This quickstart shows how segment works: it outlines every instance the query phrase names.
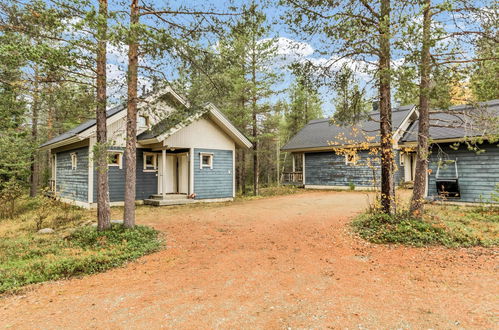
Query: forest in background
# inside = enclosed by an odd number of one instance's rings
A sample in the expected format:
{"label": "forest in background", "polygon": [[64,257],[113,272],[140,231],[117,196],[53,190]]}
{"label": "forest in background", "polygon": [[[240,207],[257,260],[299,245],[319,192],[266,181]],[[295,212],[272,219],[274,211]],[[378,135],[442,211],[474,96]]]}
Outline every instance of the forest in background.
{"label": "forest in background", "polygon": [[[288,0],[248,2],[242,5],[229,2],[221,9],[208,4],[198,7],[167,5],[144,1],[116,2],[76,0],[23,1],[13,0],[0,2],[0,194],[4,200],[13,200],[30,188],[32,197],[40,187],[45,187],[50,176],[47,153],[36,150],[40,144],[96,116],[96,110],[103,105],[124,104],[130,109],[130,87],[133,73],[129,65],[135,63],[135,90],[139,97],[167,82],[196,105],[211,101],[253,142],[253,150],[236,152],[237,186],[240,193],[258,194],[258,187],[278,184],[280,174],[290,165],[289,155],[279,151],[281,146],[310,120],[323,117],[333,103],[335,120],[349,126],[364,118],[374,104],[420,104],[422,94],[432,107],[444,109],[454,104],[465,104],[499,98],[499,81],[497,4],[492,1],[396,1],[345,1],[340,9],[325,1]],[[331,60],[324,63],[302,60],[277,66],[280,49],[278,23],[299,37],[317,36],[322,47],[316,52],[330,56]],[[106,78],[102,87],[102,67],[98,65],[103,46],[129,55],[125,76]],[[266,16],[268,6],[282,7],[282,17],[270,19]],[[425,31],[424,19],[413,19],[424,16],[425,10],[431,11],[433,20]],[[376,41],[386,24],[388,45]],[[124,65],[108,57],[104,67]],[[429,56],[425,67],[421,62],[425,48],[420,45],[426,45]],[[426,68],[426,87],[421,89],[422,68]],[[465,29],[458,25],[471,17],[475,20]],[[285,88],[279,88],[284,80],[290,81]],[[390,11],[382,13],[388,2]],[[138,89],[137,80],[146,86]],[[130,55],[130,49],[135,49],[135,57]],[[359,73],[368,77],[361,81]]]}

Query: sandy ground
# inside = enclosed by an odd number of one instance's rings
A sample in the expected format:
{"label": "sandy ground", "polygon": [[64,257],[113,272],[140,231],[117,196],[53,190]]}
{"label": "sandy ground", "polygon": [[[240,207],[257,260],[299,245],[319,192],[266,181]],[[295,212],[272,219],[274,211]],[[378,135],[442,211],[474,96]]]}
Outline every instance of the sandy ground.
{"label": "sandy ground", "polygon": [[6,328],[38,328],[42,329],[65,328],[176,328],[195,329],[216,328],[275,329],[286,328],[408,328],[412,329],[495,328],[499,326],[499,291],[497,250],[477,249],[414,248],[373,245],[353,236],[348,227],[349,220],[366,206],[366,195],[362,193],[342,192],[314,192],[227,204],[170,208],[139,208],[138,223],[151,225],[165,233],[166,249],[115,270],[82,278],[43,284],[24,294],[0,299],[0,325]]}

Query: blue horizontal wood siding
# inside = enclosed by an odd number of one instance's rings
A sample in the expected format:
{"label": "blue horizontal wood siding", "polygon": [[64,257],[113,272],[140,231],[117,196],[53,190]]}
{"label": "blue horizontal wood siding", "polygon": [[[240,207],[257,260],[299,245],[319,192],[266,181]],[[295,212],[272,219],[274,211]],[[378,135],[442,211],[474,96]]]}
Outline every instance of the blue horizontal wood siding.
{"label": "blue horizontal wood siding", "polygon": [[[345,164],[345,155],[337,154],[334,151],[328,152],[305,153],[305,185],[336,186],[348,186],[351,184],[361,187],[372,187],[376,184],[379,185],[380,179],[380,171],[379,156],[369,154],[369,151],[363,150],[358,153],[358,160],[356,165]],[[395,183],[399,184],[403,177],[403,168],[396,165],[395,179]],[[395,163],[399,165],[399,152],[395,151]]]}
{"label": "blue horizontal wood siding", "polygon": [[[233,197],[233,172],[234,168],[233,163],[233,157],[232,150],[200,149],[194,149],[194,191],[196,195],[196,199],[201,199],[222,198]],[[213,169],[207,168],[200,169],[200,153],[204,152],[209,153],[213,153]]]}
{"label": "blue horizontal wood siding", "polygon": [[[88,201],[88,171],[89,151],[88,147],[80,148],[57,153],[56,155],[57,159],[56,172],[56,188],[59,196],[72,200],[86,202]],[[77,168],[72,170],[71,153],[76,153],[77,157]]]}
{"label": "blue horizontal wood siding", "polygon": [[[431,149],[429,168],[431,172],[429,176],[428,191],[428,196],[434,198],[438,198],[435,178],[439,159],[457,160],[459,179],[459,185],[461,197],[458,201],[469,202],[490,202],[491,195],[494,191],[497,184],[499,184],[499,148],[497,144],[486,144],[479,145],[479,149],[486,151],[478,153],[468,149],[466,145],[462,144],[457,150],[453,149],[450,144],[445,144],[433,145]],[[452,162],[440,168],[440,178],[451,177],[455,175],[455,168]]]}
{"label": "blue horizontal wood siding", "polygon": [[[157,183],[157,172],[144,172],[143,167],[143,152],[150,152],[150,149],[137,149],[136,185],[136,200],[141,200],[149,198],[151,195],[156,194],[158,190]],[[117,202],[124,201],[125,187],[125,158],[123,154],[123,165],[121,169],[116,166],[108,166],[109,187],[110,201],[113,202]],[[97,174],[95,169],[94,174],[94,202],[97,202]],[[123,148],[114,148],[109,150],[123,151]]]}

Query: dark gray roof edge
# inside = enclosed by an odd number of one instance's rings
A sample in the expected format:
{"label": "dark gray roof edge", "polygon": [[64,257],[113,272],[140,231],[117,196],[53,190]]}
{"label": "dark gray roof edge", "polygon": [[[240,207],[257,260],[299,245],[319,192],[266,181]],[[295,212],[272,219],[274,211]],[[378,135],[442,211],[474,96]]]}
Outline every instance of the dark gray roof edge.
{"label": "dark gray roof edge", "polygon": [[[499,115],[499,99],[492,100],[481,102],[477,102],[473,104],[458,105],[450,107],[442,113],[437,112],[436,115],[441,116],[449,115],[450,116],[460,115],[468,116],[464,113],[451,114],[452,111],[457,111],[467,109],[479,108],[484,107],[490,107],[495,112]],[[472,138],[481,137],[481,134],[466,136],[460,132],[464,132],[464,127],[451,127],[449,128],[442,128],[440,133],[448,133],[444,136],[440,136],[435,140],[450,139],[450,140],[454,139],[457,141],[466,138]],[[400,140],[403,143],[408,143],[417,142],[417,134],[416,130],[419,124],[419,119],[417,119],[409,126],[404,134]],[[433,127],[430,126],[430,134]]]}
{"label": "dark gray roof edge", "polygon": [[[59,135],[44,143],[39,146],[41,148],[60,142],[73,137],[92,127],[96,125],[96,119],[91,119],[87,121],[66,132]],[[106,118],[109,118],[118,113],[126,109],[126,107],[122,104],[111,108],[106,111]]]}
{"label": "dark gray roof edge", "polygon": [[[396,108],[392,108],[392,112],[396,112],[407,111],[412,109],[416,106],[413,104],[412,105],[408,105],[400,106]],[[319,118],[310,120],[306,125],[317,123],[321,123],[326,121],[330,121],[331,119],[331,117],[327,118]],[[369,115],[374,115],[379,114],[379,111],[375,111],[377,112],[370,112]]]}

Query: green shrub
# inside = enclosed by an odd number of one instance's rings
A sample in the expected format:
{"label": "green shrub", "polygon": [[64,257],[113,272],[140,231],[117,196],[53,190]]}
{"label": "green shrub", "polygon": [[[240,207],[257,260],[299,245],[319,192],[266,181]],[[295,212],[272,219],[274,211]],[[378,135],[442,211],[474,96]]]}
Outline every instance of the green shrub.
{"label": "green shrub", "polygon": [[1,239],[0,244],[0,293],[15,290],[25,285],[104,271],[110,268],[120,266],[129,261],[158,250],[161,245],[158,232],[150,227],[138,226],[132,229],[126,229],[120,225],[113,225],[111,230],[101,232],[90,226],[80,227],[65,239],[57,236],[42,236],[34,234],[24,236]]}
{"label": "green shrub", "polygon": [[[415,246],[436,245],[442,245],[450,247],[491,246],[499,243],[496,239],[487,239],[482,236],[483,227],[473,228],[461,221],[457,225],[455,215],[451,222],[447,221],[439,221],[433,224],[426,216],[422,219],[412,217],[409,212],[402,212],[395,215],[390,215],[379,213],[366,213],[361,215],[354,220],[352,224],[355,231],[363,238],[374,243],[395,243]],[[465,215],[461,215],[461,220],[466,219]]]}

